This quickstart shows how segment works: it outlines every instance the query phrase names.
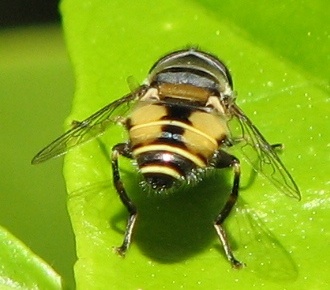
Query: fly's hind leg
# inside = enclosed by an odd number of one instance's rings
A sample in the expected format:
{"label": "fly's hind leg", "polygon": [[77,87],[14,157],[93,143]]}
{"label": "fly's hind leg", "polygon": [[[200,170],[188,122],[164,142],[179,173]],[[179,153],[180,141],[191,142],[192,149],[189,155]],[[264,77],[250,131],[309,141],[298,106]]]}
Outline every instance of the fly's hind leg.
{"label": "fly's hind leg", "polygon": [[128,144],[124,143],[119,143],[112,148],[112,154],[111,158],[113,174],[113,182],[115,186],[117,192],[122,202],[125,206],[128,211],[129,215],[122,245],[116,248],[116,251],[119,255],[124,256],[131,243],[131,239],[133,230],[137,215],[137,210],[135,206],[130,199],[127,194],[121,179],[118,164],[118,158],[120,155],[124,156],[128,158],[132,158],[131,150]]}
{"label": "fly's hind leg", "polygon": [[239,186],[240,178],[240,163],[238,159],[234,156],[227,153],[221,150],[219,150],[217,155],[214,161],[215,162],[214,167],[217,168],[225,168],[232,167],[234,171],[234,179],[232,189],[228,199],[220,212],[214,222],[214,226],[221,242],[223,246],[225,253],[233,268],[238,269],[243,267],[245,264],[237,260],[234,256],[231,248],[224,228],[223,227],[223,222],[228,216],[236,202],[238,197]]}

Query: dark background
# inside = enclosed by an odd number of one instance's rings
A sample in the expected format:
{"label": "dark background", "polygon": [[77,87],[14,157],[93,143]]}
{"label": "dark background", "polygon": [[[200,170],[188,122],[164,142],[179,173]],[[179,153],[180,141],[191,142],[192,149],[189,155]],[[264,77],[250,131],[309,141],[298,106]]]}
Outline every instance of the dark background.
{"label": "dark background", "polygon": [[73,234],[66,206],[67,197],[62,172],[62,158],[39,166],[31,166],[30,162],[32,157],[44,146],[63,132],[63,123],[70,111],[70,106],[74,91],[74,77],[63,35],[59,10],[59,0],[0,0],[0,123],[4,125],[0,127],[0,198],[0,225],[22,242],[56,271],[62,277],[68,289],[75,289],[74,283],[73,266],[76,260]]}
{"label": "dark background", "polygon": [[46,23],[52,23],[60,21],[60,17],[58,9],[59,0],[0,0],[0,28],[8,27],[12,27],[32,25]]}

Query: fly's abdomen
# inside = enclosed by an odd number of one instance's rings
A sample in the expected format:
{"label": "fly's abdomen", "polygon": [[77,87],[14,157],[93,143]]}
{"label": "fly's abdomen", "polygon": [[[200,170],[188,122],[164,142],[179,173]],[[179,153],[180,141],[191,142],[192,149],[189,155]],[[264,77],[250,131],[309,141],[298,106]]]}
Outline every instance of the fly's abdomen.
{"label": "fly's abdomen", "polygon": [[218,148],[226,134],[225,127],[220,118],[209,113],[200,111],[191,107],[179,105],[173,106],[164,106],[164,104],[149,104],[140,106],[133,111],[127,123],[133,155],[137,162],[138,166],[146,181],[154,188],[169,188],[178,180],[187,179],[196,169],[207,167],[209,160]]}

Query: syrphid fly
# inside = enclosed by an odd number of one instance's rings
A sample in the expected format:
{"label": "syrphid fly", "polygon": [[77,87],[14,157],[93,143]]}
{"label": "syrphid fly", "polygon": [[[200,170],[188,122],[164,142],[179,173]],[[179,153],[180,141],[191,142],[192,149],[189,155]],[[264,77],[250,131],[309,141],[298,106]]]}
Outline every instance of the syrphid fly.
{"label": "syrphid fly", "polygon": [[[193,48],[173,52],[159,59],[152,67],[145,83],[130,93],[106,106],[81,122],[74,121],[72,128],[43,149],[32,160],[33,165],[64,154],[75,147],[93,139],[102,134],[111,126],[117,124],[124,125],[129,137],[125,142],[114,145],[111,151],[113,182],[121,200],[129,214],[123,244],[116,251],[123,256],[129,247],[138,211],[126,191],[120,172],[118,162],[120,156],[134,160],[147,185],[156,192],[161,193],[174,188],[181,184],[193,184],[199,181],[202,173],[210,169],[232,168],[234,174],[232,188],[227,201],[214,220],[214,226],[228,260],[235,269],[245,265],[235,258],[229,244],[223,224],[236,202],[239,192],[241,170],[239,159],[227,152],[229,148],[243,142],[245,147],[249,147],[259,158],[258,170],[266,176],[277,188],[288,196],[300,199],[300,192],[294,180],[279,158],[276,151],[277,145],[270,145],[253,123],[236,104],[232,79],[228,69],[218,58],[208,53]],[[235,119],[241,128],[241,136],[237,138],[232,136],[229,124]],[[125,105],[131,109],[124,116],[121,109]]]}

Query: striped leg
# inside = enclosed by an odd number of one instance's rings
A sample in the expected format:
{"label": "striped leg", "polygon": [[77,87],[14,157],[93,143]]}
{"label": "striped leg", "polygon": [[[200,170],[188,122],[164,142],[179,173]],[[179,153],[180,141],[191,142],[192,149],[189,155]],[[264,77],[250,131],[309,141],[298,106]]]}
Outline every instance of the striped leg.
{"label": "striped leg", "polygon": [[132,158],[130,147],[125,143],[119,143],[112,148],[112,154],[111,158],[113,174],[113,182],[117,191],[122,202],[125,206],[129,213],[129,215],[122,245],[116,248],[116,251],[119,255],[124,256],[131,243],[131,239],[133,230],[137,215],[137,209],[128,196],[121,180],[120,175],[118,164],[118,160],[119,154],[128,158]]}
{"label": "striped leg", "polygon": [[220,150],[216,158],[215,163],[215,168],[223,168],[232,167],[234,171],[234,180],[232,190],[226,203],[214,222],[214,226],[221,242],[223,246],[225,253],[233,268],[238,269],[243,267],[245,263],[242,263],[235,258],[233,254],[225,231],[222,225],[224,221],[227,217],[235,204],[238,197],[239,186],[240,176],[240,165],[239,160],[235,157],[225,152]]}

